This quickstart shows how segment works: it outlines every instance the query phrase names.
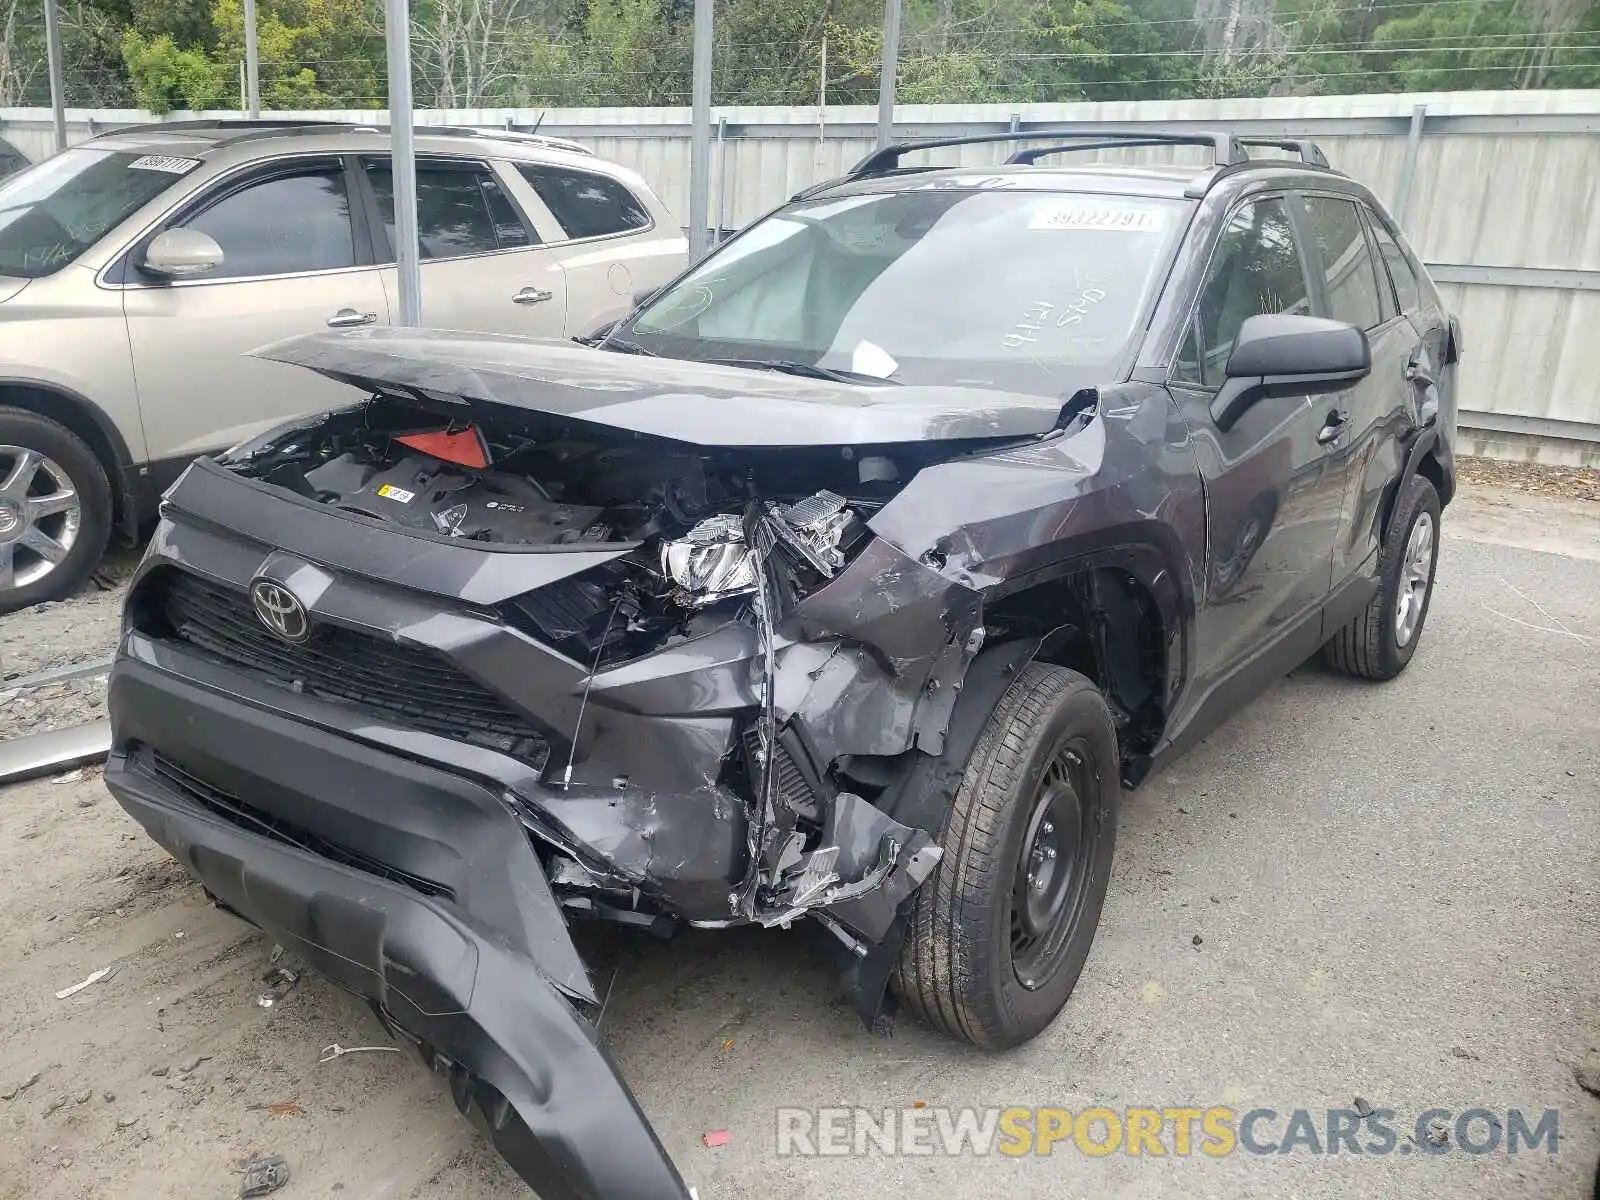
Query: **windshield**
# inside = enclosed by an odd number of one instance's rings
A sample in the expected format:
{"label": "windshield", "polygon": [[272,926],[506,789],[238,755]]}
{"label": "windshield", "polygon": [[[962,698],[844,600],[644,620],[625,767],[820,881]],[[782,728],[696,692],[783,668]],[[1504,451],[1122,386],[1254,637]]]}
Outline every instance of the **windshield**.
{"label": "windshield", "polygon": [[910,383],[969,386],[1056,396],[1089,368],[1115,364],[1138,329],[1150,293],[1188,214],[1183,202],[1119,196],[989,189],[929,189],[857,196],[795,205],[750,228],[617,330],[615,337],[662,356],[699,359],[781,360]]}
{"label": "windshield", "polygon": [[77,258],[109,230],[172,185],[177,177],[198,165],[198,160],[85,148],[67,149],[0,183],[0,274],[34,277],[50,274]]}

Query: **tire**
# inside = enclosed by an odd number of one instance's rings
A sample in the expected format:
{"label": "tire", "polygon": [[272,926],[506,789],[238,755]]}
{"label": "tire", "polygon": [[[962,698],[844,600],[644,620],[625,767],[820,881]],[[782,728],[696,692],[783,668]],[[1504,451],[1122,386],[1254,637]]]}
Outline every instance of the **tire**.
{"label": "tire", "polygon": [[[1410,661],[1421,638],[1431,598],[1438,552],[1441,505],[1433,484],[1423,476],[1412,475],[1401,490],[1380,554],[1380,587],[1369,606],[1324,645],[1324,659],[1330,666],[1348,675],[1375,680],[1389,680],[1399,675]],[[1408,597],[1409,615],[1404,619],[1400,611],[1402,592]],[[1418,576],[1425,562],[1425,577]]]}
{"label": "tire", "polygon": [[[1083,674],[1036,662],[1026,667],[1003,695],[974,747],[939,839],[945,856],[914,900],[911,920],[892,984],[922,1021],[954,1037],[988,1049],[1004,1049],[1032,1039],[1054,1019],[1072,991],[1089,952],[1105,896],[1113,856],[1120,791],[1120,763],[1112,715],[1098,689]],[[1047,908],[1050,897],[1063,897],[1048,931],[1029,944],[1028,897]]]}
{"label": "tire", "polygon": [[111,491],[104,469],[90,448],[71,431],[53,421],[24,410],[0,406],[0,615],[44,601],[59,599],[73,592],[98,564],[108,542],[112,523]]}

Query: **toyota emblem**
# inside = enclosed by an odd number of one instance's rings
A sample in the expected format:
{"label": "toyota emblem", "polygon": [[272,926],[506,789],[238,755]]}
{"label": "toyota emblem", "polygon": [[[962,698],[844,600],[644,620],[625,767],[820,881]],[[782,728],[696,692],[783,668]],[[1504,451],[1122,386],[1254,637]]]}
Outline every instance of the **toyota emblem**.
{"label": "toyota emblem", "polygon": [[309,618],[303,604],[286,587],[270,580],[260,579],[253,583],[251,590],[252,605],[258,618],[267,629],[284,640],[297,643],[306,641],[310,632]]}

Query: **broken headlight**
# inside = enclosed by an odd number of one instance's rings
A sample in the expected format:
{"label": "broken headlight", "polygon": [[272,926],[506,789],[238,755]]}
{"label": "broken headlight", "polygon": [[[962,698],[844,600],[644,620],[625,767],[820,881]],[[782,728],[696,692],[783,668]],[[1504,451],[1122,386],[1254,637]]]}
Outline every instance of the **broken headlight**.
{"label": "broken headlight", "polygon": [[662,542],[661,550],[661,571],[682,590],[681,602],[693,608],[727,597],[752,592],[756,585],[756,565],[752,548],[746,543],[741,517],[724,513],[699,522],[681,538]]}
{"label": "broken headlight", "polygon": [[[720,599],[755,591],[757,579],[757,555],[746,539],[743,518],[727,513],[697,523],[684,537],[661,544],[661,571],[680,588],[680,603],[698,608]],[[843,497],[824,490],[790,505],[768,502],[760,523],[770,538],[767,544],[781,548],[795,564],[806,564],[823,578],[832,578],[844,564],[846,555],[842,544],[854,518]]]}

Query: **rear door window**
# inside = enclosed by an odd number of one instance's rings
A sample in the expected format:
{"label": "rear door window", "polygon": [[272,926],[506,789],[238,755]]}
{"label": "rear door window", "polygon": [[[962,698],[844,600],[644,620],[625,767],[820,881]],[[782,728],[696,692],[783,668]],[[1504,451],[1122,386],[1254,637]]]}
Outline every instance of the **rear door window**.
{"label": "rear door window", "polygon": [[1302,197],[1301,202],[1315,253],[1321,263],[1324,275],[1329,316],[1362,329],[1369,329],[1381,323],[1385,316],[1380,299],[1377,274],[1356,205],[1352,200],[1312,195]]}
{"label": "rear door window", "polygon": [[652,221],[646,209],[622,183],[606,176],[543,164],[519,163],[517,168],[533,188],[571,239],[589,238],[618,234],[649,227]]}
{"label": "rear door window", "polygon": [[[480,163],[449,163],[420,160],[416,163],[419,240],[423,260],[460,257],[531,245],[536,240],[487,166]],[[369,160],[364,163],[391,247],[394,243],[394,193],[392,169],[388,161]]]}
{"label": "rear door window", "polygon": [[1421,305],[1421,292],[1416,274],[1408,258],[1383,223],[1374,214],[1368,213],[1369,221],[1382,259],[1394,287],[1400,310],[1404,312],[1415,312]]}

